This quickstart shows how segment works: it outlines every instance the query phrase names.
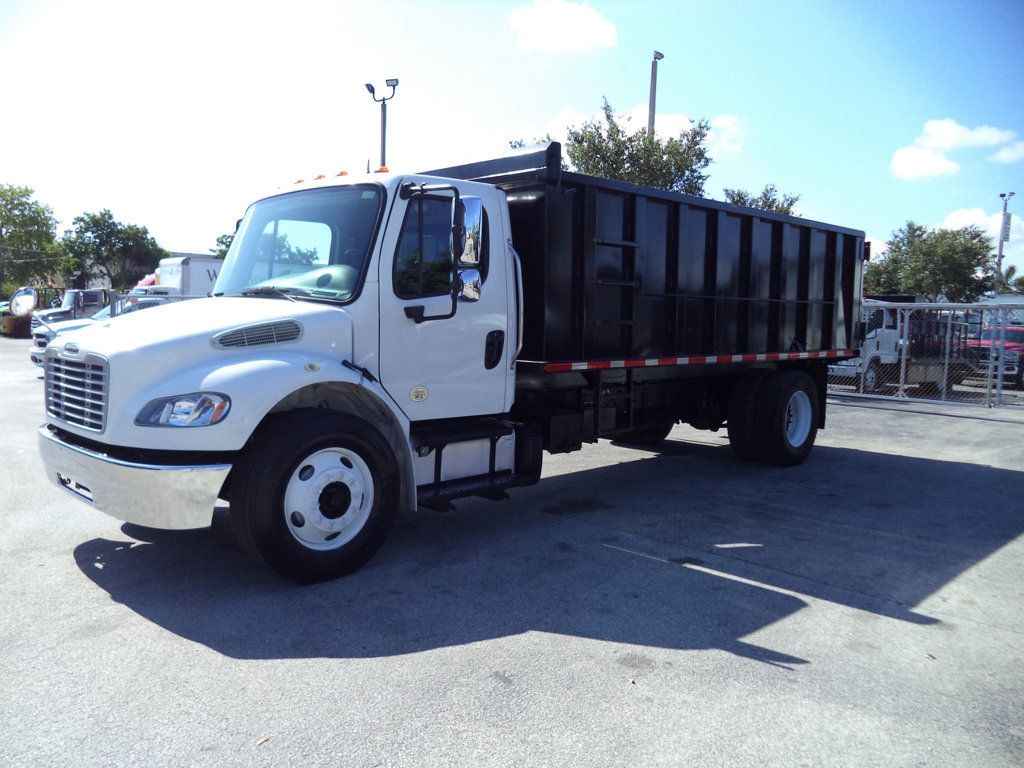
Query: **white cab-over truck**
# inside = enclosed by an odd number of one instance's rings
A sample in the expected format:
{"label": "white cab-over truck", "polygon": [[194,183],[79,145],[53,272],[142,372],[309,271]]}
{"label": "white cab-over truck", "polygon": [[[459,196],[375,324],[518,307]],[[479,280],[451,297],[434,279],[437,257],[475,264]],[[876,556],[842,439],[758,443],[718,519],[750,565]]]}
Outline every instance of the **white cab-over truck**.
{"label": "white cab-over truck", "polygon": [[47,478],[71,495],[123,521],[167,530],[209,526],[217,498],[228,501],[232,527],[242,548],[292,579],[309,582],[339,577],[363,565],[381,546],[398,510],[443,505],[465,496],[503,497],[506,489],[539,481],[543,451],[568,453],[602,437],[655,445],[680,421],[708,430],[728,426],[729,439],[741,458],[782,465],[804,461],[824,420],[826,364],[855,354],[864,232],[563,172],[557,143],[541,152],[424,174],[323,179],[260,199],[244,214],[211,298],[163,306],[57,337],[45,354],[46,421],[38,433]]}

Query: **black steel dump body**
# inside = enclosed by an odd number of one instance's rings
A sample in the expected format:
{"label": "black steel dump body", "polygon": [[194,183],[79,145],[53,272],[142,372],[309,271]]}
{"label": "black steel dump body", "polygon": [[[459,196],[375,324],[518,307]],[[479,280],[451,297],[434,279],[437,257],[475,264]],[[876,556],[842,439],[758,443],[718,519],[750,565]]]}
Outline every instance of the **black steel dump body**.
{"label": "black steel dump body", "polygon": [[541,152],[428,172],[432,174],[492,183],[507,193],[514,243],[523,263],[525,319],[523,361],[555,362],[649,360],[678,357],[849,350],[854,346],[854,333],[859,314],[864,232],[754,209],[562,171],[560,144],[554,143]]}

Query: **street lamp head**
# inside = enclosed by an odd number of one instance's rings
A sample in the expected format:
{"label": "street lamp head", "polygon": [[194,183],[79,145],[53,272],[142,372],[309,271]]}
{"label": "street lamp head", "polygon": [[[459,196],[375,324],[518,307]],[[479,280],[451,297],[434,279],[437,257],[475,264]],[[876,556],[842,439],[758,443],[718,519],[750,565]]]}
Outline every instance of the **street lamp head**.
{"label": "street lamp head", "polygon": [[658,51],[654,51],[653,56],[654,60],[657,61],[661,60],[664,58],[664,54]]}
{"label": "street lamp head", "polygon": [[370,95],[373,96],[375,95],[375,90],[373,85],[369,83],[366,83],[365,86]]}
{"label": "street lamp head", "polygon": [[393,88],[397,87],[400,81],[396,78],[386,79],[386,85]]}

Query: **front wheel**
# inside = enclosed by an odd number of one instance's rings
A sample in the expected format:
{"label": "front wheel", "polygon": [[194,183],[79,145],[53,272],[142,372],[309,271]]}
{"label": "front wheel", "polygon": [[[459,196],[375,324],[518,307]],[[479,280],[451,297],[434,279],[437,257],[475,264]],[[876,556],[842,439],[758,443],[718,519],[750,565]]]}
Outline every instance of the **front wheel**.
{"label": "front wheel", "polygon": [[862,382],[858,382],[861,386],[857,387],[865,394],[876,394],[879,390],[880,384],[879,379],[880,371],[880,367],[877,361],[872,361],[868,366],[864,373]]}
{"label": "front wheel", "polygon": [[392,525],[398,507],[399,481],[396,463],[387,442],[373,426],[351,415],[319,411],[299,411],[278,417],[257,433],[252,446],[245,451],[232,482],[231,523],[241,548],[289,578],[306,583],[324,581],[349,574],[365,564],[382,545]]}

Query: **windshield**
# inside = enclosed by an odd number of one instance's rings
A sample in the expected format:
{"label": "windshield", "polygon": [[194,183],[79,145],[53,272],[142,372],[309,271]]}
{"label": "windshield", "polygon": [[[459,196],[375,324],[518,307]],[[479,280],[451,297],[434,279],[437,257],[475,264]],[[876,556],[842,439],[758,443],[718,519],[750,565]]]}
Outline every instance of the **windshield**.
{"label": "windshield", "polygon": [[[1007,329],[1005,332],[1005,341],[1011,343],[1024,343],[1024,329]],[[1001,332],[999,330],[987,329],[981,335],[982,340],[999,340]]]}
{"label": "windshield", "polygon": [[375,183],[349,186],[307,190],[280,195],[257,202],[246,213],[233,240],[215,287],[215,293],[233,295],[257,293],[342,302],[352,301],[358,293],[375,236],[383,201],[383,189]]}

